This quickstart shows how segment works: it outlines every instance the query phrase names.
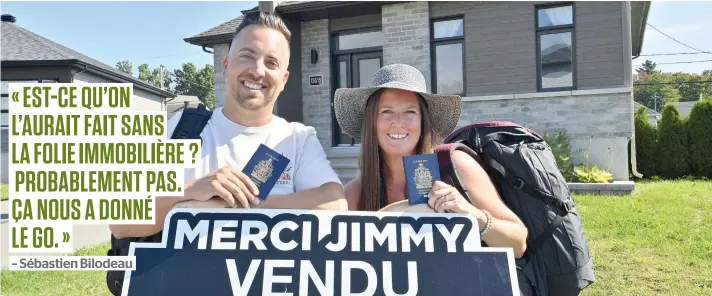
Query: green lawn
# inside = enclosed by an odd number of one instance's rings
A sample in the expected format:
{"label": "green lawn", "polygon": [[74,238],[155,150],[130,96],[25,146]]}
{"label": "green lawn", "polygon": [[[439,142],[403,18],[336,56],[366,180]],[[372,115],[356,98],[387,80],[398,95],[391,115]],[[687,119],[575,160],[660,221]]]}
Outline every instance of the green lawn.
{"label": "green lawn", "polygon": [[9,199],[8,192],[8,185],[3,183],[4,184],[0,184],[0,200],[5,200]]}
{"label": "green lawn", "polygon": [[596,266],[597,282],[585,291],[584,295],[712,295],[712,211],[712,182],[677,181],[672,182],[638,183],[632,196],[626,197],[577,196],[577,200]]}
{"label": "green lawn", "polygon": [[[598,295],[712,295],[712,215],[712,182],[677,181],[673,182],[638,183],[632,196],[576,196],[596,266],[597,282],[584,291],[583,296]],[[2,272],[2,295],[109,295],[105,285],[105,272],[6,272]],[[108,245],[103,245],[78,252],[82,255],[105,255]]]}
{"label": "green lawn", "polygon": [[[109,292],[105,282],[106,271],[13,271],[3,270],[1,275],[2,281],[1,285],[2,289],[1,295],[14,296],[64,295],[72,296],[76,295],[85,296],[91,295],[102,296],[113,296]],[[74,255],[83,256],[105,256],[107,251],[110,246],[108,242],[91,248],[79,250]]]}

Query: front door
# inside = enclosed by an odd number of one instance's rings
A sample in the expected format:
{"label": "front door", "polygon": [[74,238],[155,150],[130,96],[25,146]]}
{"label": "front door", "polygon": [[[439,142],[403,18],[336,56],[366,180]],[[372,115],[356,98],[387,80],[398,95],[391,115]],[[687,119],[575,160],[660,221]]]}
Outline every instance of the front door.
{"label": "front door", "polygon": [[[366,52],[346,54],[339,55],[335,57],[335,84],[336,88],[351,88],[371,86],[373,77],[376,71],[382,67],[382,51],[375,52]],[[334,146],[353,146],[360,143],[360,139],[355,139],[343,133],[334,116],[333,121]],[[333,108],[333,95],[332,97],[332,110]]]}

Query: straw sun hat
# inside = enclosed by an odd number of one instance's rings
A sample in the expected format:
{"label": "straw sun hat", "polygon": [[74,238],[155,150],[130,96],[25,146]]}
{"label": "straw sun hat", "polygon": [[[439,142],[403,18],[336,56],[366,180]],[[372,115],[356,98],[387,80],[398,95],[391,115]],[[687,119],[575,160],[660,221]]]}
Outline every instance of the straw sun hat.
{"label": "straw sun hat", "polygon": [[446,95],[432,94],[427,92],[425,79],[421,72],[412,66],[401,64],[391,64],[379,69],[375,74],[371,86],[359,88],[341,88],[336,90],[334,101],[335,114],[339,125],[345,134],[360,140],[366,103],[373,93],[383,88],[400,89],[414,92],[420,95],[427,104],[433,131],[434,140],[441,141],[454,130],[461,114],[461,97],[457,95]]}

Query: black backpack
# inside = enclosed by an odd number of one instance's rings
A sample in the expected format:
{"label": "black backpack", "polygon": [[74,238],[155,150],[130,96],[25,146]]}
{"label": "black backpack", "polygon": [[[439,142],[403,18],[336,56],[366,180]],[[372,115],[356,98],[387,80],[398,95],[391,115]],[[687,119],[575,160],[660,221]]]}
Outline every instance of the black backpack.
{"label": "black backpack", "polygon": [[467,193],[464,189],[458,176],[457,169],[451,161],[454,150],[463,151],[478,159],[493,182],[505,204],[522,220],[528,230],[527,250],[521,259],[516,260],[518,279],[522,295],[530,294],[542,296],[577,295],[584,289],[595,282],[594,267],[580,217],[565,180],[557,166],[555,158],[550,148],[542,137],[533,131],[510,122],[485,122],[460,128],[445,139],[445,143],[436,147],[435,151],[438,156],[442,181],[455,187],[467,198]]}
{"label": "black backpack", "polygon": [[[212,115],[212,111],[207,109],[205,105],[201,103],[196,107],[187,107],[183,109],[182,115],[170,139],[200,139],[202,144],[202,139],[200,135]],[[144,243],[157,243],[162,241],[162,231],[160,231],[153,235],[145,237],[134,237],[118,239],[112,233],[111,238],[111,249],[108,250],[107,256],[128,256],[131,242]],[[124,277],[125,272],[118,270],[109,270],[106,277],[107,285],[110,291],[114,295],[121,295]]]}

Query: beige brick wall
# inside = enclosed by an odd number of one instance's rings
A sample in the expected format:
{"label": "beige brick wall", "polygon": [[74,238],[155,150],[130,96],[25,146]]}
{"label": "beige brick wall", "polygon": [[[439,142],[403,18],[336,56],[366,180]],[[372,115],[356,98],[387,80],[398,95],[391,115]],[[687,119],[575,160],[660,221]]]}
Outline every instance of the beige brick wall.
{"label": "beige brick wall", "polygon": [[410,2],[405,4],[385,5],[382,8],[382,29],[384,38],[383,53],[384,65],[396,63],[402,63],[410,65],[421,71],[425,77],[428,89],[431,90],[431,68],[430,47],[429,2]]}
{"label": "beige brick wall", "polygon": [[224,106],[225,98],[225,81],[223,73],[223,62],[224,58],[228,55],[229,49],[229,44],[219,44],[214,46],[214,79],[215,101],[215,108],[218,108]]}
{"label": "beige brick wall", "polygon": [[[301,26],[302,34],[301,40],[302,44],[301,48],[302,54],[302,85],[303,107],[303,120],[305,125],[313,126],[317,132],[317,136],[323,147],[328,150],[332,147],[331,108],[331,93],[330,58],[327,56],[330,51],[328,29],[328,20],[315,20],[317,21],[302,22]],[[311,75],[321,75],[323,79],[321,86],[309,86],[309,77]],[[316,49],[319,53],[319,58],[317,64],[311,64],[310,57],[310,53],[311,49]]]}

